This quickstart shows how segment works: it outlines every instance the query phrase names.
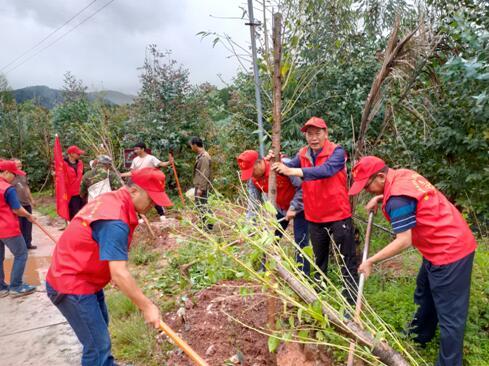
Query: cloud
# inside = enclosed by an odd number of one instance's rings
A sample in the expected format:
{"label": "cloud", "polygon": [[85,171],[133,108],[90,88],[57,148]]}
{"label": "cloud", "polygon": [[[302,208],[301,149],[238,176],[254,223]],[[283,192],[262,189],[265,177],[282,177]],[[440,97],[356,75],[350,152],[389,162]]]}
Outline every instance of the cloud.
{"label": "cloud", "polygon": [[[239,63],[233,58],[229,58],[229,52],[219,45],[213,48],[211,40],[200,40],[196,33],[203,30],[229,33],[239,44],[247,45],[249,38],[249,30],[244,24],[244,20],[227,20],[213,18],[208,15],[240,17],[242,0],[145,0],[141,1],[127,0],[116,0],[99,13],[31,60],[6,75],[12,87],[17,88],[30,85],[46,85],[53,87],[61,87],[64,72],[69,70],[91,88],[98,89],[104,88],[136,93],[139,88],[138,68],[143,64],[146,46],[155,42],[161,50],[170,49],[174,59],[190,70],[190,78],[193,83],[209,82],[221,85],[218,74],[228,81],[235,75]],[[13,31],[0,33],[0,43],[3,51],[0,55],[0,68],[58,27],[82,8],[90,3],[71,0],[18,1],[10,0],[0,14],[1,27]],[[53,40],[110,0],[99,0],[71,24],[53,36]]]}

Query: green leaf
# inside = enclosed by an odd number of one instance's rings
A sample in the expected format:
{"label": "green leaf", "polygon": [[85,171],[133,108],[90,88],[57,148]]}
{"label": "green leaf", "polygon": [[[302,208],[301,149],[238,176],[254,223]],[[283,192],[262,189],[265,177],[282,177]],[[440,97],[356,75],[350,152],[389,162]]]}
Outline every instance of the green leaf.
{"label": "green leaf", "polygon": [[277,349],[280,344],[280,339],[279,339],[274,336],[269,336],[268,341],[268,349],[270,353],[274,353]]}

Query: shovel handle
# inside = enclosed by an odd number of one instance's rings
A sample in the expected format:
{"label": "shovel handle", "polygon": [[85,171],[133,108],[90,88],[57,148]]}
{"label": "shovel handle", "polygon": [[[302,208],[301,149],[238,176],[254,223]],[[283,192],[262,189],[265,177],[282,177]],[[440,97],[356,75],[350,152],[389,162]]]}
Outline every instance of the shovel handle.
{"label": "shovel handle", "polygon": [[55,244],[57,244],[57,240],[39,223],[35,218],[32,222],[42,230],[45,235],[49,237],[54,243]]}
{"label": "shovel handle", "polygon": [[201,358],[191,347],[172,330],[167,324],[160,320],[160,330],[166,334],[182,351],[184,351],[187,356],[193,361],[195,365],[202,366],[209,366],[206,361]]}
{"label": "shovel handle", "polygon": [[[365,243],[362,258],[362,264],[367,260],[370,243],[371,234],[373,223],[374,216],[374,212],[370,210],[369,214],[365,238]],[[365,276],[362,272],[360,275],[357,296],[355,310],[355,318],[357,321],[361,313],[363,292],[365,281]],[[355,345],[355,342],[350,342],[349,354],[348,355],[347,366],[353,366]]]}

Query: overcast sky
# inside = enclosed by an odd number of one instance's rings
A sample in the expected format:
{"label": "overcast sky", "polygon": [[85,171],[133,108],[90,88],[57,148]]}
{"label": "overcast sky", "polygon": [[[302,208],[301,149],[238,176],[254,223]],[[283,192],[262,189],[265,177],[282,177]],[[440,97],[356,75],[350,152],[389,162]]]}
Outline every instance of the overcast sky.
{"label": "overcast sky", "polygon": [[[20,66],[15,67],[39,50],[51,43],[112,0],[96,0],[90,7],[34,50],[1,72],[5,74],[10,85],[14,89],[34,85],[46,85],[53,88],[61,88],[64,73],[69,70],[92,90],[110,89],[135,94],[139,90],[138,67],[143,64],[146,46],[153,43],[163,50],[168,49],[173,52],[173,58],[190,70],[191,83],[209,82],[223,86],[217,75],[221,74],[224,80],[230,81],[238,69],[238,63],[222,45],[212,46],[212,38],[202,40],[195,33],[202,31],[228,32],[238,43],[249,47],[249,30],[242,20],[217,19],[210,16],[241,17],[241,8],[247,4],[244,0],[116,0],[54,44]],[[94,0],[0,0],[0,70],[24,52],[29,49]]]}

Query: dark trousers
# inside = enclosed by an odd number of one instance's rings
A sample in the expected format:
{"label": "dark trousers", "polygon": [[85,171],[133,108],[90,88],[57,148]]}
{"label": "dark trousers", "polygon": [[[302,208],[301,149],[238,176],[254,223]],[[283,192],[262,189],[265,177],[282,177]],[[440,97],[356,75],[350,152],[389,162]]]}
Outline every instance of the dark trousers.
{"label": "dark trousers", "polygon": [[[295,242],[301,249],[307,246],[309,242],[308,228],[308,224],[305,219],[304,212],[302,211],[297,213],[293,221],[294,237]],[[310,264],[308,260],[303,256],[301,252],[297,251],[296,255],[296,259],[297,263],[299,263],[302,270],[308,276],[310,272]],[[289,221],[285,220],[283,215],[279,211],[277,214],[277,219],[283,231],[277,229],[275,232],[275,236],[280,239],[283,235],[283,233],[287,228],[289,224]]]}
{"label": "dark trousers", "polygon": [[162,206],[156,205],[154,206],[159,216],[164,216],[165,214],[165,212]]}
{"label": "dark trousers", "polygon": [[[19,216],[19,220],[20,228],[26,244],[27,248],[30,248],[32,245],[32,223],[24,217]],[[23,205],[23,208],[27,211],[32,214],[32,209],[31,205]]]}
{"label": "dark trousers", "polygon": [[109,320],[107,308],[105,303],[103,289],[94,294],[86,295],[68,295],[59,293],[46,282],[46,290],[49,298],[67,320],[83,347],[81,366],[110,366],[114,365],[114,359],[111,353],[111,343],[108,325]]}
{"label": "dark trousers", "polygon": [[[356,248],[354,236],[354,230],[351,218],[338,221],[325,223],[320,223],[308,222],[310,239],[315,257],[315,262],[324,274],[327,274],[331,239],[332,238],[339,249],[340,254],[343,256],[344,266],[341,262],[341,272],[346,287],[343,294],[350,304],[355,304],[355,296],[358,280],[356,252]],[[320,280],[320,274],[316,273],[316,279]]]}
{"label": "dark trousers", "polygon": [[69,202],[69,212],[70,222],[74,217],[81,209],[84,205],[85,203],[83,199],[78,195],[74,196],[72,196]]}
{"label": "dark trousers", "polygon": [[210,211],[209,207],[208,206],[208,191],[201,191],[201,195],[197,195],[197,188],[195,188],[195,196],[194,194],[195,202],[196,206],[199,212],[201,222],[207,230],[211,231],[213,228],[213,224],[209,222],[206,216]]}
{"label": "dark trousers", "polygon": [[451,264],[437,266],[432,264],[424,258],[417,277],[414,302],[419,306],[410,327],[410,332],[415,335],[414,340],[423,344],[430,341],[434,336],[438,323],[440,328],[440,348],[436,366],[461,366],[463,355],[463,341],[469,303],[471,275],[474,257],[474,253],[471,254]]}

